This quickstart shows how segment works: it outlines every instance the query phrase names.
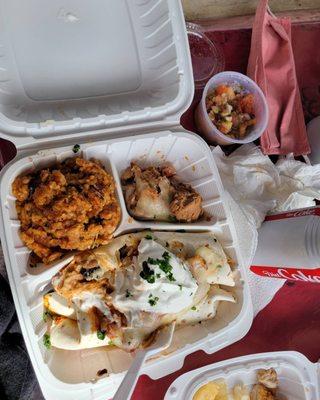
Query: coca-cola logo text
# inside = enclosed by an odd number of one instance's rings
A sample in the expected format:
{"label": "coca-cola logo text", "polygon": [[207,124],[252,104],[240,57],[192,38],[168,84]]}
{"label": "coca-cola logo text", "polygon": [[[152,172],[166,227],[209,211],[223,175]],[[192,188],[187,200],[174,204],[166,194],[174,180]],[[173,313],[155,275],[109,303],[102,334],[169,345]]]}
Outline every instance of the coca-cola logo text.
{"label": "coca-cola logo text", "polygon": [[301,270],[293,268],[287,268],[289,269],[283,268],[271,267],[255,266],[251,266],[251,270],[255,273],[259,275],[268,277],[285,279],[290,280],[300,281],[316,283],[320,283],[320,269],[310,270]]}
{"label": "coca-cola logo text", "polygon": [[306,209],[308,210],[297,211],[290,213],[287,214],[288,217],[293,217],[304,216],[313,215],[315,214],[315,210],[313,209]]}
{"label": "coca-cola logo text", "polygon": [[266,217],[265,221],[278,220],[303,216],[315,215],[320,216],[320,207],[313,207],[311,208],[295,210],[286,213],[276,214],[270,215]]}

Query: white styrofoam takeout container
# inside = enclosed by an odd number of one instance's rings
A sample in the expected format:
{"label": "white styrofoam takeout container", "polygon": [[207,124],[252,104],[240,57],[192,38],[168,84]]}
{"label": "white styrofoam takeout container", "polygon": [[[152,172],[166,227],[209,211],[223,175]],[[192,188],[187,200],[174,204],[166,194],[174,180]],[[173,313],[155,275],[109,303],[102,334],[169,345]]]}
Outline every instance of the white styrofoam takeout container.
{"label": "white styrofoam takeout container", "polygon": [[[179,229],[212,231],[221,242],[226,252],[235,262],[237,304],[221,303],[214,319],[192,327],[184,327],[177,330],[171,348],[163,355],[147,362],[142,372],[153,378],[159,378],[180,368],[186,355],[200,349],[211,353],[238,340],[246,334],[252,323],[252,307],[245,271],[240,256],[232,219],[225,203],[220,178],[209,148],[198,136],[184,130],[179,124],[180,116],[188,107],[192,99],[193,89],[191,66],[182,10],[179,0],[91,0],[64,0],[63,5],[47,0],[31,0],[26,4],[21,4],[16,0],[0,0],[0,39],[1,47],[0,68],[0,136],[14,142],[18,151],[17,157],[1,171],[1,239],[10,283],[21,328],[32,363],[44,395],[48,399],[105,399],[113,396],[133,356],[118,349],[97,348],[78,351],[48,350],[43,346],[42,339],[45,328],[42,318],[42,300],[43,288],[61,265],[51,268],[29,269],[27,263],[29,251],[19,239],[19,227],[11,185],[17,175],[40,168],[74,155],[72,148],[74,144],[81,144],[80,155],[88,159],[93,157],[102,161],[117,183],[117,193],[122,209],[122,218],[115,234],[147,228],[173,231]],[[193,224],[171,224],[136,221],[127,214],[120,185],[119,174],[133,159],[142,164],[172,162],[182,180],[191,183],[204,198],[204,207],[212,219]],[[108,374],[98,378],[97,371],[108,369]]]}
{"label": "white styrofoam takeout container", "polygon": [[223,361],[194,370],[184,374],[179,377],[172,383],[167,392],[164,400],[191,400],[198,389],[207,383],[214,380],[221,379],[225,380],[229,390],[230,396],[234,386],[241,383],[249,387],[257,382],[256,375],[258,369],[265,369],[274,368],[277,372],[279,383],[279,394],[286,396],[287,400],[319,400],[320,396],[320,363],[312,364],[305,356],[300,353],[291,351],[285,351],[283,352],[272,352],[248,355]]}

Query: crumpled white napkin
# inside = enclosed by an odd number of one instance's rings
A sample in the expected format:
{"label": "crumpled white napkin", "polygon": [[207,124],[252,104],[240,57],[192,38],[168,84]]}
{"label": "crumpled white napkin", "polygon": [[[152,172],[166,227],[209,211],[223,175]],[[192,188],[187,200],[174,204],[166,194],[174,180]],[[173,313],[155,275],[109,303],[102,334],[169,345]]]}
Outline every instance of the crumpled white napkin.
{"label": "crumpled white napkin", "polygon": [[227,204],[230,208],[231,214],[233,218],[237,235],[241,255],[244,265],[248,267],[247,271],[248,281],[250,289],[253,306],[254,317],[268,304],[273,298],[276,293],[283,285],[285,281],[284,279],[277,279],[259,276],[255,274],[249,269],[256,250],[258,233],[256,227],[249,222],[241,207],[237,204],[228,192],[226,190],[226,196]]}
{"label": "crumpled white napkin", "polygon": [[276,164],[273,164],[269,157],[264,155],[258,147],[253,144],[247,144],[240,147],[229,156],[225,156],[220,147],[215,147],[212,151],[222,179],[225,188],[239,205],[247,217],[250,223],[259,228],[267,213],[277,212],[300,208],[308,207],[316,205],[314,199],[320,200],[320,164],[316,165],[312,165],[295,160],[292,155],[280,158]]}
{"label": "crumpled white napkin", "polygon": [[223,152],[219,146],[213,148],[212,152],[220,173],[221,178],[225,189],[228,202],[237,232],[241,254],[244,262],[248,267],[248,276],[255,315],[269,303],[277,292],[283,285],[286,280],[262,277],[252,273],[249,268],[256,250],[258,233],[257,228],[259,228],[267,213],[283,211],[316,205],[314,199],[320,199],[320,164],[313,166],[296,160],[290,155],[279,159],[277,163],[273,164],[269,157],[264,155],[255,144],[248,144],[240,147],[229,156],[225,156]]}

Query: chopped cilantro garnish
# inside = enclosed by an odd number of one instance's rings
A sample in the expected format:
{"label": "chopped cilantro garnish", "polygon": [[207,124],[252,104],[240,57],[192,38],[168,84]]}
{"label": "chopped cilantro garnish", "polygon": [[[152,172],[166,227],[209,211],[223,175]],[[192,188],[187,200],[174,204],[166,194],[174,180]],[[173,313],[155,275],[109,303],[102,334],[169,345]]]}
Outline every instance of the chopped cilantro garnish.
{"label": "chopped cilantro garnish", "polygon": [[149,234],[148,234],[144,237],[146,238],[144,239],[151,240],[154,238]]}
{"label": "chopped cilantro garnish", "polygon": [[162,271],[166,273],[167,273],[171,272],[172,268],[172,267],[168,262],[168,261],[164,259],[165,260],[158,260],[158,259],[155,261],[159,261],[157,263]]}
{"label": "chopped cilantro garnish", "polygon": [[49,316],[50,317],[53,315],[47,310],[43,312],[43,321],[46,322],[47,322]]}
{"label": "chopped cilantro garnish", "polygon": [[105,339],[105,332],[100,330],[99,331],[98,329],[97,334],[98,339],[103,340]]}
{"label": "chopped cilantro garnish", "polygon": [[169,253],[166,251],[165,251],[162,256],[166,261],[169,261],[170,257]]}
{"label": "chopped cilantro garnish", "polygon": [[80,149],[80,145],[79,144],[75,144],[73,147],[72,151],[75,153],[77,153]]}
{"label": "chopped cilantro garnish", "polygon": [[167,275],[167,277],[171,282],[176,281],[176,280],[173,275],[172,272],[169,272]]}
{"label": "chopped cilantro garnish", "polygon": [[[149,257],[146,262],[144,261],[147,265],[148,269],[153,272],[153,280],[152,284],[154,281],[154,271],[151,270],[148,266],[148,264],[153,265],[158,265],[161,270],[165,273],[169,281],[175,281],[175,279],[172,273],[172,267],[169,262],[170,260],[170,255],[166,250],[162,255],[162,259],[156,259]],[[141,274],[140,272],[140,276],[144,279],[146,279]],[[147,268],[143,267],[145,271],[145,269]]]}
{"label": "chopped cilantro garnish", "polygon": [[148,266],[149,261],[143,261],[142,266],[143,270],[140,273],[140,277],[145,280],[149,283],[154,283],[155,281],[155,274],[153,270]]}
{"label": "chopped cilantro garnish", "polygon": [[179,284],[180,291],[182,291],[182,286],[183,285]]}
{"label": "chopped cilantro garnish", "polygon": [[51,347],[50,335],[48,334],[44,334],[43,338],[43,342],[44,346],[48,349],[52,348]]}
{"label": "chopped cilantro garnish", "polygon": [[161,275],[160,273],[157,273],[156,276],[158,279],[162,276]]}
{"label": "chopped cilantro garnish", "polygon": [[190,308],[192,309],[191,310],[195,311],[196,309],[196,307],[194,306]]}
{"label": "chopped cilantro garnish", "polygon": [[222,265],[219,264],[215,267],[218,268],[222,268]]}
{"label": "chopped cilantro garnish", "polygon": [[148,301],[151,306],[155,306],[159,299],[160,298],[155,296],[155,298],[151,293],[149,296],[149,300]]}
{"label": "chopped cilantro garnish", "polygon": [[132,294],[128,291],[130,290],[126,289],[126,293],[125,297],[128,298],[128,297],[132,297]]}
{"label": "chopped cilantro garnish", "polygon": [[114,342],[111,340],[109,340],[108,345],[110,346],[114,345]]}

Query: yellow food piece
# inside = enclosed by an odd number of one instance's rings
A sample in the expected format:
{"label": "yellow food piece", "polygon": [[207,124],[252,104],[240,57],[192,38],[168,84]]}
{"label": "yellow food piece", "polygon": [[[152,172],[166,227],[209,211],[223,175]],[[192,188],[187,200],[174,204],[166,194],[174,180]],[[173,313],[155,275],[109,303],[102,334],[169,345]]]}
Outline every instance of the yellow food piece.
{"label": "yellow food piece", "polygon": [[219,386],[213,382],[210,382],[204,385],[199,389],[198,390],[193,397],[193,400],[215,400],[217,395],[219,391]]}
{"label": "yellow food piece", "polygon": [[213,381],[208,383],[204,385],[194,394],[193,399],[194,400],[228,400],[227,387],[225,381],[221,379],[222,380]]}
{"label": "yellow food piece", "polygon": [[219,123],[217,125],[218,129],[223,133],[226,134],[230,132],[233,126],[232,121],[219,121]]}

